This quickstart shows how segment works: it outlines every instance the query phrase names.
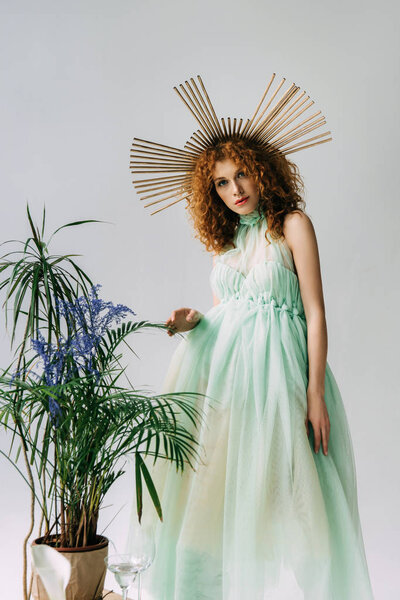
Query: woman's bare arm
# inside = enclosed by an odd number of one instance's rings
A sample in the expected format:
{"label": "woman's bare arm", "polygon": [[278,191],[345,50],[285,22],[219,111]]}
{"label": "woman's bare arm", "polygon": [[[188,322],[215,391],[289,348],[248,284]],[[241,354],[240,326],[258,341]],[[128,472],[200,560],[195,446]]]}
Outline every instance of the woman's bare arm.
{"label": "woman's bare arm", "polygon": [[301,295],[307,323],[307,340],[309,367],[307,396],[308,402],[308,416],[313,425],[315,439],[316,453],[319,448],[322,434],[323,447],[326,455],[330,427],[329,420],[324,400],[325,388],[325,375],[327,356],[327,331],[319,256],[317,241],[313,225],[309,217],[302,212],[294,212],[286,215],[283,227],[283,233],[293,256],[298,277]]}

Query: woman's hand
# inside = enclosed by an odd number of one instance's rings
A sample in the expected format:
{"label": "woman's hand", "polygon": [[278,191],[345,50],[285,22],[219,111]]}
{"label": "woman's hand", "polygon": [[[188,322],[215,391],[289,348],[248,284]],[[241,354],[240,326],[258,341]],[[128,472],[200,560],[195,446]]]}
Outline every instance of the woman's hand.
{"label": "woman's hand", "polygon": [[322,438],[323,451],[326,456],[328,452],[328,444],[330,432],[330,421],[324,397],[324,394],[315,392],[309,389],[307,391],[307,416],[305,422],[307,431],[307,435],[309,435],[309,422],[311,422],[313,429],[315,446],[314,451],[318,453]]}
{"label": "woman's hand", "polygon": [[167,332],[169,336],[173,336],[175,333],[187,331],[193,329],[197,324],[203,315],[200,312],[190,308],[180,308],[172,312],[170,318],[164,323],[170,328]]}

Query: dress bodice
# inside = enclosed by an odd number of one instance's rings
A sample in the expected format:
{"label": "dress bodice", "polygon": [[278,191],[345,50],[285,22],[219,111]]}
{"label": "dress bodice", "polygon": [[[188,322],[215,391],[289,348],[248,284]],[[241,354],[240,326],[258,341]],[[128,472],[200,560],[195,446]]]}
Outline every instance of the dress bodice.
{"label": "dress bodice", "polygon": [[304,316],[304,310],[301,298],[298,279],[295,270],[293,257],[285,239],[273,240],[269,233],[266,218],[255,210],[249,214],[240,216],[240,220],[233,239],[234,247],[223,252],[216,256],[216,263],[211,272],[210,283],[213,291],[223,304],[236,300],[249,302],[251,306],[255,303],[266,308],[271,304],[279,309],[287,310],[293,314]]}

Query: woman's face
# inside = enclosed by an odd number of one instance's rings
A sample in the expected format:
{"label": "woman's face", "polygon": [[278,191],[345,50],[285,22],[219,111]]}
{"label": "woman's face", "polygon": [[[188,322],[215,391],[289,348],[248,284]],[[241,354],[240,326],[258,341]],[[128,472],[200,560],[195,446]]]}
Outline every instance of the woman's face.
{"label": "woman's face", "polygon": [[233,162],[232,159],[225,159],[220,161],[216,161],[212,175],[216,191],[227,207],[237,214],[247,214],[256,209],[259,201],[259,191],[257,183],[251,176],[247,175],[245,169]]}

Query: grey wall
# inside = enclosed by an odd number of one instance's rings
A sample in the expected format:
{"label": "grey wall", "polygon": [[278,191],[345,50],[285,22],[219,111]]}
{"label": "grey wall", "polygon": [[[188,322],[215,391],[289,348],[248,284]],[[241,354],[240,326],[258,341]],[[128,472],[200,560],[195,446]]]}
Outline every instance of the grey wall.
{"label": "grey wall", "polygon": [[[399,286],[398,276],[399,188],[398,150],[399,44],[395,30],[399,17],[398,3],[349,0],[345,2],[228,0],[176,1],[99,0],[58,2],[1,0],[0,9],[0,185],[1,203],[0,240],[27,236],[25,209],[27,200],[38,220],[44,203],[48,213],[49,232],[66,221],[95,218],[111,222],[63,232],[55,240],[54,251],[82,253],[81,263],[103,287],[103,297],[130,305],[141,319],[164,321],[175,307],[192,306],[204,312],[213,304],[208,279],[212,261],[190,230],[182,203],[152,217],[141,204],[130,181],[129,150],[133,136],[182,147],[196,126],[171,87],[200,72],[221,116],[250,116],[273,71],[306,89],[326,117],[335,141],[292,155],[305,180],[307,208],[316,229],[320,251],[329,336],[328,359],[340,387],[350,423],[356,457],[360,515],[373,586],[377,600],[397,597],[400,593],[399,561],[400,487],[398,482],[399,424],[398,392]],[[24,484],[5,460],[0,460],[1,487],[0,491],[2,598],[20,598],[21,543],[28,525],[28,496]],[[158,333],[139,335],[133,343],[141,359],[130,357],[129,373],[136,383],[158,391],[177,340]],[[124,544],[133,481],[127,476],[112,492],[101,520],[104,526],[121,507],[125,507],[106,531],[119,548]],[[2,317],[0,357],[3,365],[9,362],[9,342]],[[7,446],[4,433],[0,434],[1,449]]]}

